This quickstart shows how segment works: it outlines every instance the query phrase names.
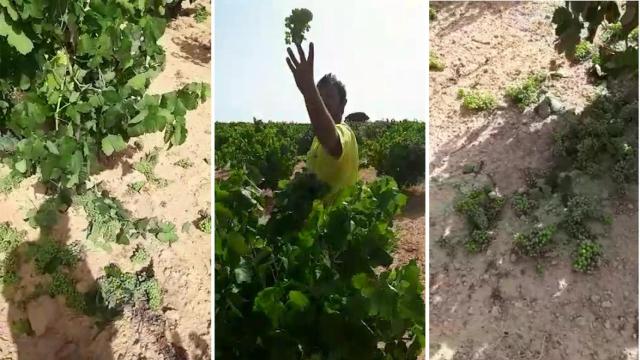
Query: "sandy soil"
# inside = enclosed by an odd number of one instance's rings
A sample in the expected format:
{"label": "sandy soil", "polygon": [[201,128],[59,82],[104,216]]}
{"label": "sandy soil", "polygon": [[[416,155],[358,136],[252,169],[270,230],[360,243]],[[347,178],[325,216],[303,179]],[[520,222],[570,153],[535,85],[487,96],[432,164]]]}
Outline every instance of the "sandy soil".
{"label": "sandy soil", "polygon": [[[178,229],[180,240],[171,247],[161,245],[153,246],[145,243],[151,254],[155,275],[164,291],[162,313],[136,310],[128,310],[121,319],[101,330],[93,326],[89,318],[72,312],[64,306],[62,299],[51,300],[47,295],[33,301],[31,314],[48,313],[56,316],[39,315],[46,330],[38,337],[13,339],[7,321],[0,321],[0,358],[16,359],[19,347],[21,359],[210,359],[210,278],[210,236],[193,227],[187,232],[181,231],[183,224],[198,219],[200,210],[210,210],[210,164],[211,104],[209,100],[187,115],[188,138],[182,146],[160,152],[156,175],[169,181],[165,188],[146,187],[139,194],[128,191],[127,185],[144,177],[131,169],[133,164],[156,146],[163,146],[162,134],[147,135],[140,138],[145,150],[131,152],[111,169],[103,172],[95,177],[110,194],[121,201],[134,218],[154,216],[174,223]],[[197,25],[193,18],[193,6],[199,3],[210,9],[209,1],[199,1],[184,10],[178,18],[171,22],[162,41],[167,53],[166,70],[152,83],[150,91],[154,93],[166,92],[192,81],[210,81],[211,63],[211,32],[209,20]],[[14,227],[28,232],[28,239],[32,241],[38,238],[38,231],[31,229],[24,220],[26,213],[44,200],[44,196],[36,192],[35,178],[30,178],[10,194],[0,198],[0,222],[10,222]],[[81,279],[78,288],[91,286],[103,273],[103,266],[114,262],[127,271],[136,271],[129,258],[137,242],[130,245],[114,247],[111,252],[97,250],[89,251],[73,275]],[[81,241],[85,239],[86,218],[82,210],[71,209],[57,230],[64,235],[59,241]],[[7,319],[10,306],[4,298],[0,298],[0,319]],[[173,164],[180,159],[189,159],[194,165],[186,170]],[[29,273],[31,269],[21,269],[22,274]]]}
{"label": "sandy soil", "polygon": [[[430,49],[438,54],[447,66],[444,72],[430,72],[430,166],[432,178],[430,182],[429,272],[430,280],[430,359],[452,359],[535,359],[637,359],[637,252],[638,248],[637,189],[627,198],[603,203],[604,209],[615,215],[608,237],[603,240],[605,264],[591,276],[573,272],[565,252],[543,263],[543,274],[536,273],[536,263],[511,255],[512,237],[520,223],[508,206],[503,212],[496,229],[496,237],[486,253],[472,256],[460,249],[453,251],[437,244],[444,234],[452,238],[463,238],[467,231],[464,220],[453,211],[456,184],[493,181],[501,193],[510,194],[525,184],[521,171],[528,167],[545,168],[551,161],[551,129],[555,116],[543,120],[530,111],[522,112],[505,100],[503,106],[491,112],[471,114],[461,110],[456,94],[459,87],[474,87],[492,92],[500,101],[508,85],[531,71],[550,70],[553,61],[567,77],[550,81],[549,91],[570,107],[582,108],[595,87],[590,83],[584,65],[571,65],[553,50],[554,31],[550,20],[555,5],[549,3],[431,3],[438,11],[438,19],[430,25]],[[462,175],[463,164],[484,161],[483,175]]]}

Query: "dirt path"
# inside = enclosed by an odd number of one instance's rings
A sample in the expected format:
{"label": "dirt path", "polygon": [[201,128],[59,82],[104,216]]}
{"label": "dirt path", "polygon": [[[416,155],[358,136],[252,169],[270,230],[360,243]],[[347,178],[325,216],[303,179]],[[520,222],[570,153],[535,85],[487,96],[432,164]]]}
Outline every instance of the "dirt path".
{"label": "dirt path", "polygon": [[[153,216],[174,223],[178,229],[179,241],[170,247],[160,246],[149,248],[156,277],[164,291],[162,313],[155,315],[135,313],[125,313],[124,317],[101,331],[90,325],[89,318],[64,310],[55,320],[57,334],[49,336],[47,332],[39,338],[30,340],[30,347],[39,348],[50,357],[64,341],[73,343],[74,351],[82,358],[109,359],[167,359],[166,345],[190,359],[210,359],[210,277],[210,236],[192,227],[188,233],[181,231],[182,225],[197,219],[199,210],[210,210],[210,161],[211,105],[209,100],[187,115],[188,138],[184,145],[160,153],[155,175],[168,180],[168,186],[161,188],[148,188],[138,193],[129,192],[128,184],[143,179],[142,175],[132,170],[131,165],[155,147],[163,145],[162,134],[145,135],[140,139],[144,145],[144,151],[132,153],[114,168],[99,174],[96,178],[111,195],[122,201],[125,207],[135,218]],[[193,20],[193,5],[202,4],[210,11],[209,1],[199,1],[185,9],[177,19],[171,22],[162,40],[167,54],[166,70],[151,84],[150,92],[159,93],[173,90],[191,81],[210,82],[211,62],[211,32],[209,20],[199,24]],[[34,192],[35,178],[30,178],[6,197],[0,197],[0,222],[8,221],[16,228],[27,231],[29,240],[37,240],[38,232],[30,228],[24,220],[26,213],[44,200],[44,196]],[[89,251],[83,263],[87,266],[82,271],[86,282],[93,281],[103,274],[103,267],[114,262],[127,272],[136,270],[129,259],[136,243],[126,246],[117,246],[110,252],[95,250]],[[6,319],[9,305],[0,297],[0,358],[16,359],[16,345],[12,339]],[[67,235],[69,241],[81,241],[85,239],[86,217],[81,211],[69,210]],[[192,167],[184,169],[173,164],[180,159],[187,159],[194,163]],[[61,298],[57,303],[49,306],[64,308]]]}
{"label": "dirt path", "polygon": [[492,178],[501,194],[510,194],[524,185],[521,170],[527,167],[544,168],[551,162],[552,126],[555,116],[542,120],[533,113],[520,111],[512,105],[487,113],[471,114],[461,111],[456,95],[458,88],[475,86],[491,92],[501,101],[507,85],[535,70],[549,70],[554,62],[567,77],[552,80],[549,91],[570,107],[581,108],[595,88],[588,82],[585,65],[572,66],[553,50],[554,31],[550,22],[554,5],[549,3],[435,3],[439,18],[430,26],[430,49],[438,54],[447,66],[444,72],[430,72],[430,166],[432,177],[429,188],[430,204],[430,359],[492,359],[552,359],[637,359],[637,246],[638,233],[637,210],[637,188],[627,199],[602,203],[604,209],[614,215],[608,238],[603,239],[605,264],[591,276],[573,272],[564,252],[544,263],[538,272],[534,262],[511,255],[512,238],[519,225],[518,220],[510,209],[504,209],[496,229],[496,237],[485,254],[469,255],[460,248],[455,251],[438,241],[445,235],[449,238],[464,238],[467,230],[463,219],[453,211],[456,184],[476,182],[483,178],[462,174],[463,164],[484,161],[483,173]]}

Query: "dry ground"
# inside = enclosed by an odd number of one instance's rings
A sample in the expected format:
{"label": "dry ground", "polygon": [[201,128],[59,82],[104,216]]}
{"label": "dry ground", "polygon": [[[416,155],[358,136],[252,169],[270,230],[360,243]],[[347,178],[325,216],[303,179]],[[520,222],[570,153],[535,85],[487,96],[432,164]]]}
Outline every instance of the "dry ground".
{"label": "dry ground", "polygon": [[492,92],[501,102],[507,85],[535,70],[549,70],[554,62],[567,77],[551,81],[550,91],[570,107],[581,108],[595,89],[588,79],[586,65],[571,65],[553,50],[554,32],[550,19],[555,5],[551,3],[511,2],[431,3],[438,11],[438,18],[430,26],[430,49],[439,55],[447,67],[444,72],[430,72],[430,166],[432,177],[429,188],[430,204],[430,254],[429,265],[430,287],[430,358],[438,360],[450,359],[503,360],[637,359],[637,254],[638,248],[637,187],[627,198],[612,200],[601,205],[614,216],[608,238],[602,240],[605,250],[605,265],[592,275],[577,274],[564,254],[543,264],[542,273],[537,272],[535,263],[511,255],[511,241],[519,222],[510,209],[505,209],[496,230],[497,236],[485,254],[468,255],[461,248],[454,255],[437,244],[443,235],[462,238],[466,232],[464,220],[453,212],[454,184],[479,182],[485,178],[462,174],[463,164],[484,161],[483,173],[492,178],[501,193],[508,195],[524,185],[521,170],[527,167],[544,168],[550,164],[553,116],[543,121],[531,112],[523,113],[512,105],[490,112],[472,114],[461,110],[456,94],[459,87],[475,87]]}

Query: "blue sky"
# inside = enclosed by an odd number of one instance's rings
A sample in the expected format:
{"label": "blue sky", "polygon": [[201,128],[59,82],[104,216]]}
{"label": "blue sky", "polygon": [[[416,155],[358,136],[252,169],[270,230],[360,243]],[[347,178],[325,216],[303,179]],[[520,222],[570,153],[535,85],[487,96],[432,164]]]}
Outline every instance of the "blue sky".
{"label": "blue sky", "polygon": [[[251,121],[253,116],[266,120],[304,122],[309,122],[303,99],[285,62],[286,54],[284,18],[295,8],[304,7],[312,11],[314,18],[307,36],[315,45],[315,80],[331,71],[346,85],[348,100],[344,115],[358,111],[365,111],[372,120],[385,118],[425,120],[427,109],[428,46],[427,33],[427,2],[420,0],[391,1],[379,0],[215,0],[214,54],[215,72],[215,99],[214,108],[216,121]],[[303,44],[306,53],[309,44],[306,40]]]}

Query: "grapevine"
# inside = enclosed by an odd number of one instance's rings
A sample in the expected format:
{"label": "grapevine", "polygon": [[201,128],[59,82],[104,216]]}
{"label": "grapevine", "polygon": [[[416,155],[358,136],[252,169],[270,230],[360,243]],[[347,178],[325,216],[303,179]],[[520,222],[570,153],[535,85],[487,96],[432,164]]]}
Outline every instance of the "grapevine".
{"label": "grapevine", "polygon": [[292,43],[300,45],[305,39],[305,34],[310,28],[309,24],[313,18],[312,12],[307,9],[303,8],[298,9],[293,9],[290,16],[285,18],[285,26],[287,30],[285,32],[285,41],[287,45]]}

